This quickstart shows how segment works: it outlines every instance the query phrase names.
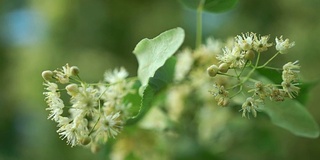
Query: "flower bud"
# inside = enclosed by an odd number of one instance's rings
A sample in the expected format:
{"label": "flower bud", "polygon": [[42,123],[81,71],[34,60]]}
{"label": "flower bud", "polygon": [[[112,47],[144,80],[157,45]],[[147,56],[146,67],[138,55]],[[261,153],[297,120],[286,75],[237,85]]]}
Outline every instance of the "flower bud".
{"label": "flower bud", "polygon": [[78,87],[76,84],[70,84],[66,86],[67,93],[71,96],[74,96],[79,92]]}
{"label": "flower bud", "polygon": [[82,145],[86,145],[90,143],[91,142],[91,138],[89,137],[85,137],[81,139],[80,138],[80,142]]}
{"label": "flower bud", "polygon": [[76,76],[79,74],[79,68],[77,66],[73,66],[69,69],[71,70],[71,75]]}
{"label": "flower bud", "polygon": [[252,61],[254,59],[255,55],[254,51],[250,50],[246,51],[246,52],[244,56],[245,59],[248,60]]}
{"label": "flower bud", "polygon": [[223,63],[219,65],[219,71],[222,73],[226,73],[228,71],[229,67],[230,66],[226,63]]}
{"label": "flower bud", "polygon": [[211,65],[211,66],[207,68],[207,72],[210,77],[215,77],[218,72],[219,69],[218,68],[216,65]]}
{"label": "flower bud", "polygon": [[53,77],[53,72],[49,70],[45,70],[47,71],[43,71],[42,74],[43,79],[47,81],[51,80]]}

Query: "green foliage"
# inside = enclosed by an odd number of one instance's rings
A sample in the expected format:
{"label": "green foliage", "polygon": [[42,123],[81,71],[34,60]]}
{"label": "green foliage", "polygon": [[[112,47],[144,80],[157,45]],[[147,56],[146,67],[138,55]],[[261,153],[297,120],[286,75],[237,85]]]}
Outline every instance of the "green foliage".
{"label": "green foliage", "polygon": [[305,104],[306,104],[307,101],[310,96],[310,90],[316,86],[318,84],[319,84],[320,81],[318,80],[319,81],[307,82],[302,82],[302,84],[300,86],[300,92],[298,97],[296,98],[300,103]]}
{"label": "green foliage", "polygon": [[138,94],[139,88],[141,85],[141,83],[137,80],[136,80],[134,85],[133,86],[132,90],[134,90],[134,93],[131,93],[127,95],[124,99],[124,102],[127,103],[131,103],[132,106],[129,108],[129,112],[133,115],[137,115],[139,113],[141,102],[142,97]]}
{"label": "green foliage", "polygon": [[[267,78],[273,82],[277,84],[280,84],[282,81],[281,74],[281,70],[277,70],[266,68],[261,68],[257,69],[257,72],[261,75],[262,75]],[[274,76],[277,75],[279,76]]]}
{"label": "green foliage", "polygon": [[[203,8],[204,11],[215,13],[223,12],[229,10],[234,7],[238,0],[205,0],[205,2]],[[202,0],[178,0],[187,7],[191,9],[192,9],[196,10],[198,7]]]}
{"label": "green foliage", "polygon": [[153,39],[144,39],[139,42],[135,48],[133,52],[136,56],[139,64],[138,73],[138,77],[142,84],[142,88],[146,87],[148,83],[149,78],[154,76],[155,72],[162,66],[163,66],[167,59],[173,55],[178,49],[181,45],[183,41],[185,36],[184,34],[184,30],[181,28],[176,28],[164,32],[162,33],[158,36]]}
{"label": "green foliage", "polygon": [[[310,87],[314,87],[315,83],[307,83],[302,85],[300,94],[297,99],[287,99],[282,102],[275,102],[268,100],[265,103],[264,107],[261,108],[261,111],[265,112],[270,118],[272,123],[291,132],[292,133],[297,136],[305,137],[310,138],[318,138],[320,131],[317,123],[313,117],[305,107],[305,104],[307,97]],[[260,74],[260,79],[266,82],[271,83],[276,81],[280,81],[278,77],[272,76],[272,73],[276,73],[278,71],[269,72],[269,69],[261,70],[259,68]]]}
{"label": "green foliage", "polygon": [[141,119],[142,119],[144,115],[148,112],[151,107],[156,95],[164,88],[173,81],[174,70],[176,62],[175,58],[172,57],[166,61],[164,65],[157,70],[154,76],[149,79],[149,82],[143,93],[143,95],[139,111],[137,115],[128,120],[126,124],[129,125],[135,124],[137,122]]}
{"label": "green foliage", "polygon": [[267,101],[265,105],[266,106],[261,109],[265,112],[270,116],[272,123],[273,123],[278,126],[288,130],[294,134],[298,136],[300,136],[310,138],[317,138],[319,135],[319,129],[318,125],[312,116],[302,104],[297,101],[293,100],[286,100],[283,102],[275,102]]}
{"label": "green foliage", "polygon": [[[130,95],[130,99],[136,102],[136,98],[137,99],[141,100],[141,104],[134,103],[134,106],[132,112],[138,114],[127,121],[127,125],[133,124],[140,120],[150,108],[154,99],[155,94],[165,87],[168,83],[172,82],[173,76],[176,60],[170,57],[175,53],[182,43],[184,39],[184,30],[181,28],[176,28],[164,32],[159,35],[153,39],[144,39],[139,42],[135,48],[133,52],[136,56],[139,64],[138,73],[138,78],[141,82],[142,93],[142,98],[137,98],[138,94],[134,95]],[[139,105],[138,110],[136,109]]]}

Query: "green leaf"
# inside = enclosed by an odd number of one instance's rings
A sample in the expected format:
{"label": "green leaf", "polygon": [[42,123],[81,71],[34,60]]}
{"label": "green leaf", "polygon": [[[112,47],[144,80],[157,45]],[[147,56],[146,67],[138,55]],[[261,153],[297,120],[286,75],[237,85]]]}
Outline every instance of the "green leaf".
{"label": "green leaf", "polygon": [[272,123],[278,126],[288,130],[294,134],[295,135],[303,137],[312,138],[317,138],[319,135],[319,127],[317,123],[312,116],[302,104],[297,101],[293,100],[286,100],[283,102],[272,102],[268,100],[267,100],[264,107],[261,107],[261,110],[268,114],[270,116]]}
{"label": "green leaf", "polygon": [[165,65],[158,69],[154,77],[150,78],[149,83],[150,86],[157,92],[164,88],[169,84],[173,82],[175,69],[176,59],[175,57],[170,57],[165,63]]}
{"label": "green leaf", "polygon": [[277,84],[281,84],[282,80],[282,70],[277,70],[265,68],[261,68],[256,70],[259,74],[264,76],[270,80],[274,83]]}
{"label": "green leaf", "polygon": [[178,49],[181,45],[184,39],[185,33],[184,35],[184,30],[181,28],[176,28],[164,32],[162,33],[158,36],[153,39],[144,39],[139,42],[135,48],[133,52],[136,56],[139,64],[138,71],[138,77],[142,84],[142,87],[145,87],[148,83],[149,78],[154,76],[155,72],[162,66],[163,66],[167,59],[173,55]]}
{"label": "green leaf", "polygon": [[299,94],[296,99],[298,101],[303,104],[306,104],[308,99],[310,95],[310,90],[315,87],[315,86],[319,84],[320,81],[318,80],[319,81],[307,82],[303,82],[301,83],[303,84],[299,85],[300,89]]}
{"label": "green leaf", "polygon": [[148,85],[145,89],[143,93],[143,97],[141,103],[139,111],[137,115],[127,120],[126,125],[132,125],[136,123],[141,119],[142,119],[144,115],[148,112],[151,107],[152,103],[153,100],[156,92],[152,87]]}
{"label": "green leaf", "polygon": [[[204,11],[216,13],[223,12],[229,10],[234,7],[238,0],[205,0],[205,2],[203,8]],[[187,7],[191,9],[197,10],[197,9],[199,5],[201,0],[178,0]]]}
{"label": "green leaf", "polygon": [[164,65],[157,70],[154,76],[150,78],[149,82],[144,91],[140,107],[138,114],[127,121],[126,125],[131,125],[136,123],[141,119],[142,119],[147,112],[148,112],[151,107],[156,95],[169,84],[173,81],[174,72],[176,61],[176,60],[173,56],[166,61]]}
{"label": "green leaf", "polygon": [[132,93],[130,93],[124,97],[124,103],[131,103],[132,106],[129,109],[130,116],[131,115],[137,115],[139,113],[141,102],[142,97],[140,96],[138,92],[141,85],[140,81],[136,80],[134,83],[132,90],[136,91]]}

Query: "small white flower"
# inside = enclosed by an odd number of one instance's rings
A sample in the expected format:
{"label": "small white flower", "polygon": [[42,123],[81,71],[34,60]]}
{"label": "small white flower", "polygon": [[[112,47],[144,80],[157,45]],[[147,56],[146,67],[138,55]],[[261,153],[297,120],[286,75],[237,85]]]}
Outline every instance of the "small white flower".
{"label": "small white flower", "polygon": [[101,128],[98,129],[101,131],[103,131],[107,133],[108,137],[113,137],[113,138],[119,134],[123,127],[123,123],[121,119],[120,118],[120,112],[116,112],[118,113],[107,115],[105,114],[102,118],[102,124]]}
{"label": "small white flower", "polygon": [[285,39],[284,41],[281,35],[279,39],[277,37],[275,38],[276,44],[276,50],[280,52],[282,54],[288,53],[287,52],[287,50],[295,45],[295,42],[291,42],[290,44],[289,39]]}
{"label": "small white flower", "polygon": [[299,92],[300,88],[291,83],[283,82],[281,84],[283,88],[283,92],[284,90],[291,99],[295,98],[295,96],[297,96]]}
{"label": "small white flower", "polygon": [[267,50],[269,46],[270,48],[272,45],[272,43],[268,43],[269,37],[270,39],[269,35],[264,35],[266,36],[255,36],[253,44],[253,49],[258,52],[262,52]]}
{"label": "small white flower", "polygon": [[[168,112],[168,115],[173,121],[178,122],[178,121],[180,117],[183,112],[184,108],[185,107],[187,102],[185,102],[186,97],[190,94],[190,87],[187,85],[177,85],[179,86],[172,87],[168,90],[166,102],[166,105],[165,105]],[[210,97],[211,99],[211,96]]]}
{"label": "small white flower", "polygon": [[214,37],[209,37],[206,41],[205,50],[206,50],[211,53],[219,53],[221,49],[222,45],[222,42],[220,40],[216,39],[212,38]]}
{"label": "small white flower", "polygon": [[77,136],[78,138],[78,133],[76,128],[74,127],[73,123],[71,123],[66,125],[65,125],[57,130],[58,134],[59,132],[60,137],[62,140],[66,138],[67,139],[67,143],[69,146],[69,143],[72,147],[78,145],[79,142]]}
{"label": "small white flower", "polygon": [[213,38],[209,38],[206,40],[206,44],[201,45],[199,48],[198,48],[192,53],[193,61],[195,61],[199,64],[205,64],[212,63],[212,60],[214,60],[216,56],[216,55],[221,53],[221,49],[222,43],[221,41]]}
{"label": "small white flower", "polygon": [[125,68],[121,67],[120,69],[115,69],[112,71],[110,70],[105,72],[104,76],[104,80],[107,82],[111,83],[111,84],[119,82],[125,80],[125,78],[129,75],[127,71],[126,72]]}
{"label": "small white flower", "polygon": [[258,103],[261,103],[262,101],[258,99],[258,100],[253,99],[252,97],[248,97],[244,103],[242,105],[242,109],[240,111],[244,112],[242,113],[242,117],[246,117],[249,118],[249,113],[253,113],[252,114],[255,118],[257,115]]}
{"label": "small white flower", "polygon": [[250,92],[254,92],[254,95],[259,97],[259,99],[263,100],[267,97],[269,96],[272,91],[272,89],[270,85],[265,85],[261,82],[260,81],[255,83],[255,88],[251,90],[247,91]]}
{"label": "small white flower", "polygon": [[58,125],[56,126],[61,127],[63,127],[69,124],[72,119],[67,118],[69,117],[64,117],[60,116],[59,120],[57,121]]}
{"label": "small white flower", "polygon": [[61,68],[63,69],[61,70],[55,70],[54,73],[54,78],[58,80],[61,84],[65,84],[69,82],[69,77],[72,76],[72,73],[70,68],[68,64],[67,64]]}
{"label": "small white flower", "polygon": [[243,50],[250,50],[252,47],[253,42],[255,35],[256,34],[252,33],[247,32],[246,34],[242,34],[242,36],[238,35],[235,37],[235,41],[238,46],[239,44],[239,47]]}
{"label": "small white flower", "polygon": [[48,105],[48,108],[45,109],[50,111],[48,118],[49,119],[53,120],[57,122],[58,121],[60,116],[63,112],[64,104],[62,100],[61,98],[60,100],[60,93],[58,92],[58,88],[57,84],[46,81],[48,82],[44,83],[44,84],[46,87],[47,92],[42,93],[45,95],[45,100]]}
{"label": "small white flower", "polygon": [[290,62],[286,63],[283,67],[282,78],[284,82],[289,83],[298,81],[298,73],[300,72],[299,70],[300,68],[299,61],[295,61],[294,63]]}
{"label": "small white flower", "polygon": [[62,139],[67,139],[67,144],[70,144],[72,147],[79,144],[79,140],[83,138],[83,137],[87,137],[89,133],[89,129],[87,128],[88,124],[88,123],[87,119],[80,115],[79,115],[73,119],[72,122],[67,118],[63,118],[61,122],[62,123],[64,123],[64,125],[61,125],[61,126],[57,131]]}
{"label": "small white flower", "polygon": [[230,65],[230,68],[241,68],[243,67],[245,63],[244,54],[241,52],[239,47],[235,46],[231,49],[227,47],[226,46],[223,50],[223,55],[219,55],[218,54],[217,59],[221,61],[221,63],[226,63]]}
{"label": "small white flower", "polygon": [[81,114],[89,115],[94,113],[95,112],[96,112],[98,105],[98,96],[99,98],[98,90],[93,88],[92,86],[86,87],[87,86],[83,86],[78,88],[78,93],[71,97],[72,108],[81,110]]}
{"label": "small white flower", "polygon": [[194,61],[193,56],[192,58],[192,53],[190,49],[184,49],[181,53],[177,54],[177,60],[175,68],[175,73],[174,78],[176,81],[180,81],[183,80],[190,70]]}

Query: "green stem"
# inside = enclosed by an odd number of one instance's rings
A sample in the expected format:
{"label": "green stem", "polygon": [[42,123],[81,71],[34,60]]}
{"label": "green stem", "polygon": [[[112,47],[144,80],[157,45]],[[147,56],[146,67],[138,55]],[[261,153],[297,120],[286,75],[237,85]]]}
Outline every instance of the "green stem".
{"label": "green stem", "polygon": [[258,54],[255,65],[243,80],[241,83],[242,84],[246,82],[251,76],[257,68],[258,65],[260,60],[260,52],[258,52]]}
{"label": "green stem", "polygon": [[[99,116],[93,127],[91,129],[88,135],[89,137],[93,132],[93,131],[97,125],[100,120],[101,116],[101,108],[100,99],[98,100],[99,106]],[[102,94],[98,97],[101,98]]]}
{"label": "green stem", "polygon": [[254,69],[257,67],[260,60],[260,54],[262,53],[258,52],[258,54],[255,65]]}
{"label": "green stem", "polygon": [[229,99],[231,99],[237,95],[240,94],[243,88],[243,87],[244,86],[240,85],[239,91],[233,95],[229,97],[231,98]]}
{"label": "green stem", "polygon": [[82,83],[83,81],[82,82],[80,78],[78,79],[70,77],[69,78],[69,79],[74,81],[75,82]]}
{"label": "green stem", "polygon": [[270,62],[278,55],[281,53],[279,52],[278,52],[266,62],[261,66],[257,67],[258,68],[263,68],[264,67]]}
{"label": "green stem", "polygon": [[200,0],[199,7],[198,5],[197,12],[197,20],[196,29],[197,27],[196,36],[196,48],[199,48],[201,46],[202,42],[202,16],[203,8],[205,1],[206,0]]}
{"label": "green stem", "polygon": [[[282,68],[278,68],[266,66],[263,67],[266,69],[274,70],[278,71],[282,71],[283,69]],[[260,67],[257,68],[260,69]]]}
{"label": "green stem", "polygon": [[235,88],[239,86],[242,86],[242,83],[239,83],[231,87],[226,89],[226,90],[230,90]]}
{"label": "green stem", "polygon": [[244,68],[248,65],[246,64],[250,61],[247,60],[245,63],[244,67],[242,68],[238,77],[238,79],[239,79],[244,70]]}

